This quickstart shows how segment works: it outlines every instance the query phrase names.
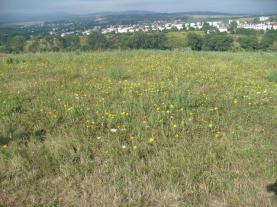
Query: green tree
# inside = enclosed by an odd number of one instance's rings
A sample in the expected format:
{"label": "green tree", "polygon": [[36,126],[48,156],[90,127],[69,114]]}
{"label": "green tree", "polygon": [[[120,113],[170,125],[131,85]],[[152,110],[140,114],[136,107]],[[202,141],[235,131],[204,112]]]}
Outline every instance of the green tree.
{"label": "green tree", "polygon": [[197,30],[193,27],[190,27],[189,25],[188,31],[194,31]]}
{"label": "green tree", "polygon": [[45,38],[40,38],[38,42],[38,51],[41,52],[52,51],[53,45],[52,47],[53,43],[52,45],[52,39],[48,37],[43,37]]}
{"label": "green tree", "polygon": [[206,22],[205,22],[202,27],[202,32],[203,30],[206,34],[210,29],[210,25]]}
{"label": "green tree", "polygon": [[187,40],[187,45],[193,50],[195,50],[200,51],[202,49],[203,43],[203,37],[201,35],[194,33],[190,32],[192,33],[188,33]]}
{"label": "green tree", "polygon": [[146,33],[141,32],[137,32],[135,33],[131,36],[129,37],[128,42],[128,47],[132,49],[138,49],[145,48],[146,42],[147,36],[146,38]]}
{"label": "green tree", "polygon": [[262,49],[266,49],[270,47],[270,46],[274,44],[275,41],[277,41],[277,31],[273,30],[268,30],[263,36],[261,42],[261,47]]}
{"label": "green tree", "polygon": [[237,33],[237,29],[238,25],[236,21],[232,21],[229,26],[228,29],[228,31],[232,34],[236,34]]}
{"label": "green tree", "polygon": [[122,49],[127,49],[129,48],[128,43],[129,45],[129,39],[132,34],[131,33],[128,33],[124,34],[114,34],[110,35],[109,40],[109,47],[113,48]]}
{"label": "green tree", "polygon": [[244,36],[239,39],[239,41],[241,48],[248,50],[257,50],[259,48],[259,44],[258,40],[256,36],[250,35],[252,36]]}
{"label": "green tree", "polygon": [[34,38],[35,39],[28,40],[25,42],[24,49],[25,52],[38,52],[39,50],[39,44],[38,39]]}
{"label": "green tree", "polygon": [[146,39],[145,44],[143,48],[146,49],[165,49],[166,37],[164,33],[151,33],[146,35]]}
{"label": "green tree", "polygon": [[108,42],[106,38],[103,34],[99,32],[94,32],[96,33],[93,33],[89,35],[87,40],[88,44],[88,48],[95,50],[104,49],[106,49],[108,46]]}
{"label": "green tree", "polygon": [[65,49],[66,47],[66,43],[65,39],[59,36],[55,37],[54,36],[53,43],[53,51],[61,51]]}
{"label": "green tree", "polygon": [[14,36],[8,40],[8,47],[11,53],[12,52],[19,53],[19,52],[23,52],[24,46],[26,40],[23,36],[19,35],[15,35],[17,36]]}
{"label": "green tree", "polygon": [[209,25],[206,21],[203,25],[201,30],[205,32],[205,33],[212,32],[217,32],[218,30],[216,27]]}
{"label": "green tree", "polygon": [[260,21],[258,17],[256,17],[253,19],[253,23],[256,24],[260,23]]}
{"label": "green tree", "polygon": [[127,46],[132,49],[165,49],[166,47],[166,37],[164,33],[150,33],[136,32],[129,37]]}
{"label": "green tree", "polygon": [[66,50],[72,51],[79,50],[80,48],[80,40],[78,36],[76,35],[68,35],[64,37],[64,41]]}
{"label": "green tree", "polygon": [[177,27],[173,26],[170,31],[174,32],[178,32],[179,31]]}
{"label": "green tree", "polygon": [[204,39],[204,43],[203,47],[205,50],[220,51],[228,51],[231,47],[233,42],[233,38],[229,35],[225,33],[214,33],[206,35]]}
{"label": "green tree", "polygon": [[249,35],[254,35],[258,34],[258,32],[252,29],[239,28],[236,30],[236,34]]}

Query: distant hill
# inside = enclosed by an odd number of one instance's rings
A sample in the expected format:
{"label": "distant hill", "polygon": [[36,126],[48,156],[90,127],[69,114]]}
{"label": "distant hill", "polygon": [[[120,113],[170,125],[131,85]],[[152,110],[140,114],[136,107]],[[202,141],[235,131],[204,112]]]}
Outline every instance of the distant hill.
{"label": "distant hill", "polygon": [[150,22],[159,20],[180,19],[184,19],[189,17],[200,16],[210,16],[214,17],[227,16],[244,16],[241,14],[235,14],[215,12],[196,12],[198,11],[190,12],[167,13],[159,13],[148,11],[126,11],[122,12],[105,12],[95,13],[84,15],[79,15],[77,19],[73,19],[73,21],[76,21],[86,23],[90,22],[95,24],[102,25],[108,24],[111,25],[116,25],[120,24],[124,25],[129,24],[135,24],[143,22]]}
{"label": "distant hill", "polygon": [[0,23],[13,23],[28,22],[35,21],[33,22],[41,21],[43,22],[48,21],[67,20],[75,18],[79,17],[78,16],[78,15],[62,13],[41,14],[21,14],[8,13],[4,14],[0,14]]}
{"label": "distant hill", "polygon": [[83,17],[102,16],[126,16],[124,15],[133,16],[154,16],[152,15],[161,16],[203,16],[238,16],[245,15],[247,14],[242,14],[224,13],[220,12],[202,11],[183,12],[167,13],[158,12],[146,11],[138,11],[134,10],[136,11],[131,11],[113,12],[103,12],[93,13],[85,15],[81,15],[78,17]]}
{"label": "distant hill", "polygon": [[237,16],[246,15],[248,14],[243,14],[227,13],[218,12],[206,11],[193,11],[191,12],[185,12],[173,13],[174,16],[174,14],[176,15],[180,15],[195,16],[193,15],[202,16]]}
{"label": "distant hill", "polygon": [[[91,13],[84,16],[103,16],[118,15],[135,15],[150,14],[157,14],[157,12],[147,11],[133,10],[130,10],[126,11],[121,11],[115,12],[111,11],[103,12]],[[85,15],[80,15],[83,16]]]}
{"label": "distant hill", "polygon": [[108,23],[121,23],[130,22],[135,23],[140,21],[144,21],[163,20],[170,18],[176,18],[194,16],[246,16],[251,14],[241,14],[227,13],[208,11],[196,11],[186,12],[166,13],[147,11],[133,10],[128,11],[120,11],[116,12],[112,11],[100,12],[79,15],[77,14],[59,13],[39,14],[0,14],[0,24],[30,22],[43,22],[66,21],[94,21],[101,16],[103,20],[104,18],[103,24]]}

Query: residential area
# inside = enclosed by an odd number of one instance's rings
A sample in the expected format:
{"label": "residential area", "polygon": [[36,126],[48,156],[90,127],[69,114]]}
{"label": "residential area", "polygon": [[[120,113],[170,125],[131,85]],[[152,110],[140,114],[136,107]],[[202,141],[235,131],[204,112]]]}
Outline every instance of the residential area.
{"label": "residential area", "polygon": [[[114,34],[121,33],[131,33],[135,32],[166,31],[171,30],[175,31],[198,30],[202,30],[204,25],[207,24],[211,27],[220,32],[228,32],[228,29],[231,24],[236,24],[237,28],[247,29],[259,31],[273,30],[277,30],[277,22],[271,21],[269,17],[262,16],[257,18],[253,21],[249,21],[241,19],[227,19],[229,20],[224,19],[215,21],[206,21],[188,22],[180,20],[176,20],[170,21],[171,20],[164,21],[162,20],[158,21],[154,21],[151,23],[142,23],[138,24],[118,25],[96,26],[92,27],[94,28],[80,30],[70,31],[64,32],[60,34],[63,37],[67,35],[77,34],[88,35],[94,32],[100,32],[103,34],[116,33]],[[55,28],[48,33],[56,36]]]}

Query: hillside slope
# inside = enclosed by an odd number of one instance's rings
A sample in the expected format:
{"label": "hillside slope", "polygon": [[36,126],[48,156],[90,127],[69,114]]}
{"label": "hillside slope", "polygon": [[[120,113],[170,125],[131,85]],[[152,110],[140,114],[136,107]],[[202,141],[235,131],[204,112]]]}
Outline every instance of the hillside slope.
{"label": "hillside slope", "polygon": [[277,53],[209,53],[144,51],[120,52],[20,54],[1,57],[0,64],[0,206],[253,206],[274,206],[274,196],[266,191],[266,186],[275,182],[277,177],[276,130],[277,83],[271,78],[266,78],[277,72]]}

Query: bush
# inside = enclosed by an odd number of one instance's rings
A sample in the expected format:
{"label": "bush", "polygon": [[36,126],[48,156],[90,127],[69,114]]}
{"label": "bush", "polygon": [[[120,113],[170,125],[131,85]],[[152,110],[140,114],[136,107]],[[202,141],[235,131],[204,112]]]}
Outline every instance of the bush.
{"label": "bush", "polygon": [[273,73],[272,71],[269,75],[268,77],[267,75],[267,80],[269,80],[269,81],[277,83],[277,73],[275,70]]}
{"label": "bush", "polygon": [[9,64],[13,64],[14,63],[14,59],[9,57],[8,59],[7,57],[6,63]]}
{"label": "bush", "polygon": [[15,58],[8,57],[6,60],[6,63],[9,64],[18,64],[21,62],[17,59],[13,59]]}

